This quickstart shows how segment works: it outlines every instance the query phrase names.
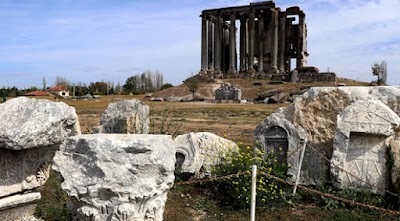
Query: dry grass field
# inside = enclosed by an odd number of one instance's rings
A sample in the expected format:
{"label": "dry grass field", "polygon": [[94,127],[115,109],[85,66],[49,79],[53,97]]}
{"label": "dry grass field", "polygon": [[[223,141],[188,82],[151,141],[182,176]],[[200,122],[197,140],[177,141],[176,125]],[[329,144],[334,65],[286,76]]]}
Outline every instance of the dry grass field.
{"label": "dry grass field", "polygon": [[[143,95],[130,96],[126,95],[117,96],[104,96],[97,99],[87,100],[59,100],[75,107],[79,117],[82,133],[90,133],[93,127],[99,125],[99,119],[101,114],[110,103],[123,99],[138,99],[150,106],[150,112],[152,124],[151,133],[159,133],[162,126],[166,127],[166,132],[173,135],[177,135],[192,132],[208,131],[236,142],[241,142],[252,146],[254,130],[256,126],[270,114],[280,108],[289,104],[222,104],[202,102],[153,102]],[[249,220],[249,211],[235,211],[219,206],[218,200],[213,197],[207,189],[196,185],[180,186],[175,185],[169,193],[164,220],[169,221],[204,220],[216,221],[221,220]],[[305,199],[299,199],[298,203],[269,208],[257,208],[257,220],[380,220],[398,220],[397,217],[389,216],[387,214],[364,211],[357,208],[338,208],[334,210],[328,210],[314,203],[322,200],[317,196],[305,195]],[[254,85],[259,80],[228,80],[233,84],[241,86],[244,98],[253,98],[258,94],[266,90],[278,88],[288,91],[307,86],[334,86],[332,85],[316,84],[312,85],[302,84],[270,84],[266,80],[256,87]],[[154,94],[155,97],[172,96],[183,96],[189,93],[183,84]],[[212,88],[216,88],[216,84],[202,84],[199,91],[205,96],[212,96]],[[365,83],[343,79],[338,82],[351,86],[366,85]],[[53,198],[51,194],[48,196],[44,195],[43,199]],[[49,187],[48,191],[52,192],[55,187]],[[47,96],[47,99],[53,100],[55,99]]]}
{"label": "dry grass field", "polygon": [[83,133],[89,133],[93,127],[99,125],[99,119],[101,114],[111,102],[117,102],[115,98],[126,99],[137,99],[142,101],[150,107],[151,119],[154,124],[152,132],[158,133],[161,125],[161,121],[165,120],[171,125],[167,132],[177,135],[190,132],[195,132],[208,131],[235,141],[236,142],[240,141],[248,144],[252,143],[254,130],[257,125],[271,113],[275,111],[277,108],[287,106],[287,104],[256,104],[252,105],[248,104],[221,104],[201,102],[181,102],[177,103],[167,102],[153,102],[145,99],[143,95],[132,96],[124,95],[118,96],[105,96],[98,99],[88,100],[61,100],[69,105],[75,107],[80,121],[81,128]]}

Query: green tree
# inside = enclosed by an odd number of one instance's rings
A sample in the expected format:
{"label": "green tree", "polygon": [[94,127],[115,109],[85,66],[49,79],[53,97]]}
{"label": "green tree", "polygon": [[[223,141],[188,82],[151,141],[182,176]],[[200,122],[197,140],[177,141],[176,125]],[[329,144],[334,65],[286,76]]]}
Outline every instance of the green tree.
{"label": "green tree", "polygon": [[195,94],[199,89],[200,82],[198,78],[196,76],[192,76],[190,77],[184,81],[185,86],[187,87],[192,94],[193,102],[195,99]]}
{"label": "green tree", "polygon": [[160,89],[162,90],[173,87],[173,85],[169,83],[166,83],[162,85]]}

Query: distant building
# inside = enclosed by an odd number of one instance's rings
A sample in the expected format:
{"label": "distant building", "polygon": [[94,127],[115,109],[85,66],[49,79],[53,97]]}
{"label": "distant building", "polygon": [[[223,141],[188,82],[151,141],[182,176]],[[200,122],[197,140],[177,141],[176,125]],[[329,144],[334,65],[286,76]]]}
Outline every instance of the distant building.
{"label": "distant building", "polygon": [[31,91],[33,92],[29,92],[24,95],[26,96],[49,96],[49,93],[45,91]]}
{"label": "distant building", "polygon": [[50,88],[47,90],[49,93],[57,97],[60,96],[64,98],[69,97],[69,92],[66,86],[62,85],[57,85],[57,86]]}

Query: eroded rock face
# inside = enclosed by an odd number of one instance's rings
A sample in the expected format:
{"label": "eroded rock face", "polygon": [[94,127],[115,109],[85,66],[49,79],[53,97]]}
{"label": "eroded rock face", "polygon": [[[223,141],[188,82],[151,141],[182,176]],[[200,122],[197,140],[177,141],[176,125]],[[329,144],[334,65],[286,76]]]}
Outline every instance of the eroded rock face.
{"label": "eroded rock face", "polygon": [[50,167],[50,163],[55,153],[68,136],[76,135],[81,133],[77,116],[74,108],[62,103],[58,103],[47,100],[29,99],[24,97],[20,97],[8,101],[0,105],[0,216],[0,220],[15,220],[26,219],[32,216],[35,210],[37,202],[41,196],[37,188],[43,185],[49,177]]}
{"label": "eroded rock face", "polygon": [[[302,175],[301,179],[303,184],[311,184],[322,185],[330,179],[330,162],[323,158],[331,159],[334,145],[334,139],[338,125],[338,116],[349,106],[359,100],[378,100],[399,116],[400,110],[400,87],[390,86],[382,86],[380,87],[329,87],[311,88],[304,94],[296,98],[293,104],[284,109],[279,111],[281,120],[290,122],[299,131],[304,131],[307,139],[307,146],[302,168]],[[257,128],[268,128],[269,121],[276,122],[276,120],[271,120],[275,116],[271,115]],[[287,134],[290,147],[293,135],[289,126],[283,126],[284,130]],[[264,131],[256,129],[256,140],[264,136]],[[321,155],[312,150],[316,149]]]}
{"label": "eroded rock face", "polygon": [[115,133],[138,134],[148,134],[150,129],[150,124],[149,107],[141,102],[137,100],[133,99],[134,100],[125,100],[115,103],[109,104],[109,105],[101,116],[100,121],[101,126],[95,129],[93,133]]}
{"label": "eroded rock face", "polygon": [[62,102],[55,102],[43,99],[31,99],[24,97],[18,97],[10,100],[0,105],[0,147],[12,150],[20,150],[48,146],[62,143],[67,137],[77,135],[81,133],[78,118],[74,108]]}
{"label": "eroded rock face", "polygon": [[174,140],[176,146],[177,158],[177,165],[182,173],[191,173],[198,177],[204,177],[204,175],[211,174],[212,166],[218,164],[220,161],[221,157],[225,156],[228,152],[237,152],[239,149],[236,143],[232,141],[218,136],[212,133],[206,132],[199,132],[197,133],[190,133],[177,136]]}
{"label": "eroded rock face", "polygon": [[162,220],[165,202],[167,198],[167,191],[172,187],[174,179],[175,147],[171,136],[165,135],[139,135],[117,134],[92,134],[72,137],[68,139],[65,146],[54,157],[54,169],[63,177],[62,188],[72,199],[70,205],[75,212],[78,220],[156,220]]}

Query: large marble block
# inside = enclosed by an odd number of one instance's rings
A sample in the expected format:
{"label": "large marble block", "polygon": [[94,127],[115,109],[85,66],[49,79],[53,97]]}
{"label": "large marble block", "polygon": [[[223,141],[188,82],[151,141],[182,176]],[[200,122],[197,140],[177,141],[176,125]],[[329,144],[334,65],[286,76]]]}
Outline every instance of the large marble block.
{"label": "large marble block", "polygon": [[54,157],[54,168],[62,178],[62,188],[71,198],[70,206],[78,220],[153,220],[157,221],[162,220],[165,202],[167,198],[167,192],[172,186],[174,181],[175,147],[171,136],[167,135],[95,134],[72,137],[68,139],[65,146]]}
{"label": "large marble block", "polygon": [[226,156],[230,152],[238,152],[239,149],[236,143],[230,140],[221,137],[209,132],[199,132],[195,133],[190,133],[177,136],[174,140],[176,147],[177,157],[177,165],[179,172],[186,173],[191,173],[200,178],[205,176],[211,174],[213,166],[219,163],[222,157]]}
{"label": "large marble block", "polygon": [[400,118],[394,111],[380,101],[376,100],[359,100],[346,108],[338,117],[337,127],[334,139],[333,148],[333,153],[331,161],[331,174],[335,185],[341,188],[348,188],[366,190],[382,194],[382,190],[388,188],[389,180],[387,162],[389,151],[389,141],[394,137],[396,128],[400,126]]}
{"label": "large marble block", "polygon": [[64,103],[58,103],[47,100],[29,99],[24,97],[20,97],[8,101],[0,105],[0,220],[18,220],[27,217],[31,217],[36,207],[36,203],[41,196],[37,189],[46,182],[49,176],[52,159],[55,153],[68,136],[80,134],[79,122],[74,108],[69,106]]}
{"label": "large marble block", "polygon": [[150,130],[150,125],[149,106],[144,104],[138,100],[133,99],[131,100],[125,100],[114,103],[109,104],[109,105],[101,116],[100,121],[100,127],[94,128],[93,133],[115,133],[138,134],[148,134]]}

